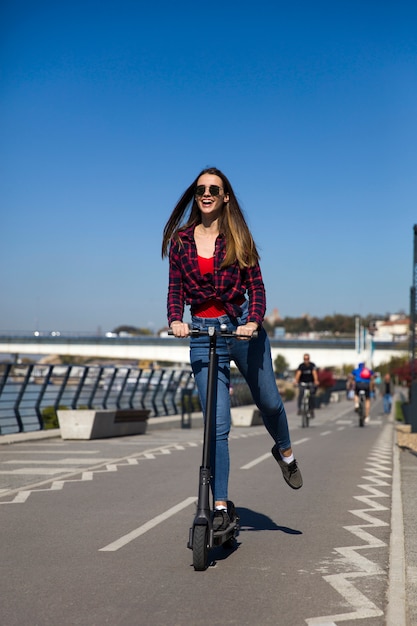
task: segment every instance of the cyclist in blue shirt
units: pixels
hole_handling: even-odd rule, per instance
[[[374,374],[373,370],[366,367],[366,364],[363,362],[359,363],[358,367],[351,372],[355,382],[355,410],[357,411],[359,407],[359,391],[364,389],[365,395],[365,423],[369,422],[370,408],[370,393],[372,389]]]

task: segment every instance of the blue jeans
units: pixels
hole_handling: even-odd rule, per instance
[[[383,399],[384,412],[385,414],[389,414],[391,410],[392,398],[391,394],[384,394]]]
[[[285,450],[291,447],[287,418],[283,403],[278,390],[273,369],[269,339],[263,327],[259,332],[258,337],[249,341],[233,338],[217,337],[218,376],[215,403],[215,425],[213,429],[211,451],[212,488],[215,501],[228,500],[228,483],[230,466],[228,440],[231,424],[230,401],[230,362],[233,360],[248,384],[254,401],[261,413],[265,427],[279,448]],[[209,336],[191,337],[190,344],[190,360],[203,410],[205,412],[206,404],[209,354]],[[219,329],[221,324],[226,324],[228,331],[233,331],[247,319],[247,302],[242,306],[243,312],[241,318],[233,319],[226,315],[216,318],[201,318],[193,316],[192,327],[203,329],[213,326]]]

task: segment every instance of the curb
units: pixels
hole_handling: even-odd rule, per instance
[[[179,414],[174,415],[149,418],[147,422],[147,428],[146,432],[165,429],[192,428],[203,428],[203,414],[200,412],[189,415],[185,415],[184,418]],[[54,438],[61,438],[61,432],[59,428],[55,429],[40,430],[21,433],[15,433],[7,435],[0,435],[0,445],[6,445],[38,440],[42,440]],[[253,413],[256,409],[256,405],[246,405],[241,407],[234,407],[231,409],[232,417],[232,424],[235,426],[241,426],[248,427],[261,423],[252,418]],[[249,415],[251,419],[241,424],[238,419],[242,413]]]
[[[397,433],[392,415],[391,413],[390,420],[394,428],[393,462],[392,485],[391,514],[391,528],[389,552],[389,569],[388,598],[386,613],[386,626],[396,626],[406,624],[406,600],[405,567],[405,548],[401,472],[400,450],[398,446]]]
[[[156,430],[198,427],[202,427],[203,423],[203,418],[202,413],[194,413],[189,420],[187,415],[184,420],[184,426],[181,415],[176,415],[161,417],[149,418],[147,422],[147,432]],[[37,441],[55,438],[61,438],[61,432],[59,428],[57,429],[50,429],[0,435],[0,445],[6,445],[15,444],[32,441]]]

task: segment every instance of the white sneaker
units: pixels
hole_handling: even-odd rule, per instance
[[[368,416],[366,416],[364,420],[364,423],[367,424],[370,422],[370,417]]]

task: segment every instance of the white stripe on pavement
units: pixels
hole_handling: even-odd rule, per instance
[[[11,470],[0,470],[0,475],[51,475],[69,472],[75,469],[72,467],[60,467],[62,468],[54,467],[50,468],[42,467],[31,468],[27,467],[27,468]]]
[[[262,462],[268,458],[271,458],[271,453],[269,452],[257,458],[245,465],[239,468],[244,470],[249,469]]]
[[[83,464],[90,465],[98,462],[107,463],[113,460],[112,458],[103,458],[99,457],[91,458],[87,458],[68,458],[49,460],[21,459],[15,459],[1,462],[1,465],[60,465],[81,465]]]
[[[250,469],[256,465],[271,457],[271,453],[269,452],[240,467],[241,470],[245,470]],[[294,442],[292,442],[292,446],[309,441],[309,438],[304,438]]]
[[[141,526],[104,547],[98,550],[101,551],[116,551],[127,544],[145,533],[177,513],[191,504],[196,502],[196,497],[193,496],[188,498],[161,514],[150,520]]]

